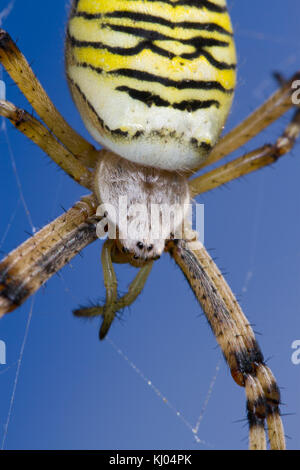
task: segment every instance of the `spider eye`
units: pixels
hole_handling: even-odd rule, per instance
[[[141,250],[144,248],[144,244],[142,242],[138,242],[137,245],[137,247]]]
[[[147,248],[148,252],[152,251],[153,247],[154,247],[153,244],[149,245]]]

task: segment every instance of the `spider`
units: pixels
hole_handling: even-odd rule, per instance
[[[166,157],[158,155],[165,162],[160,169],[160,161],[151,162],[152,146],[142,162],[135,162],[140,148],[144,150],[146,145],[137,130],[128,144],[128,121],[114,133],[100,118],[94,104],[89,101],[79,86],[81,78],[71,75],[70,71],[75,61],[73,50],[81,49],[86,38],[73,37],[70,32],[75,21],[91,23],[100,20],[101,14],[93,12],[92,2],[74,2],[70,19],[69,36],[67,40],[67,68],[70,85],[75,100],[92,135],[102,141],[110,150],[97,150],[71,129],[54,107],[20,51],[7,33],[1,30],[0,43],[0,58],[2,64],[36,111],[45,125],[9,102],[1,102],[0,113],[7,118],[22,132],[35,142],[67,173],[82,186],[93,191],[63,215],[48,225],[5,258],[0,266],[0,313],[4,314],[20,305],[55,273],[87,245],[96,240],[96,225],[101,219],[96,213],[98,205],[105,199],[113,200],[115,189],[111,175],[124,179],[127,185],[126,191],[129,195],[136,185],[129,179],[139,171],[145,180],[162,177],[163,183],[160,195],[166,196],[164,189],[173,185],[180,189],[173,191],[168,203],[179,202],[181,207],[186,200],[276,161],[291,149],[299,132],[299,110],[295,115],[282,136],[272,145],[265,146],[195,178],[190,178],[195,172],[217,162],[244,144],[292,107],[292,83],[299,78],[299,73],[286,83],[261,107],[235,129],[214,145],[229,109],[231,96],[222,105],[218,100],[210,98],[206,104],[217,112],[218,106],[223,110],[214,136],[210,136],[211,142],[195,142],[200,136],[194,136],[182,167],[178,163],[178,157],[171,161],[175,154],[174,147],[167,148]],[[143,289],[154,259],[165,251],[169,253],[184,273],[206,316],[228,363],[234,380],[246,389],[250,449],[266,449],[264,425],[267,421],[271,449],[282,449],[285,445],[279,410],[280,394],[273,375],[266,365],[249,324],[225,280],[194,232],[184,224],[184,237],[177,239],[171,232],[158,239],[146,238],[130,240],[122,237],[120,226],[117,240],[108,239],[104,244],[102,256],[107,297],[105,306],[76,310],[78,316],[104,316],[99,338],[104,338],[118,310],[132,303]],[[125,296],[118,298],[113,262],[127,262],[140,269]],[[137,101],[147,101],[145,106],[151,110],[166,106],[161,95],[133,89],[121,82],[119,94]],[[129,34],[124,29],[131,20],[144,23],[136,9],[137,1],[129,14],[121,16],[111,3],[111,16],[115,30],[123,27],[122,34]],[[225,23],[229,21],[224,2],[207,2],[195,9],[214,17],[223,17]],[[163,47],[160,43],[167,40],[157,25],[150,42],[152,53],[162,54]],[[200,50],[207,60],[214,61],[216,52],[210,53],[211,42]],[[162,139],[167,138],[157,131],[155,145],[163,146]],[[215,27],[211,32],[214,41],[219,40],[220,29]],[[190,54],[191,44],[183,44],[187,49],[176,54]],[[91,68],[88,61],[81,64],[83,71]],[[190,106],[199,105],[199,100],[190,99]],[[119,107],[113,116],[107,117],[117,119],[121,111]],[[87,34],[87,30],[79,27],[78,34]],[[230,31],[226,31],[227,41],[232,41]],[[145,34],[145,29],[137,28],[138,34]],[[141,189],[143,201],[149,199]],[[193,108],[181,111],[193,114]],[[224,71],[223,81],[230,81]],[[149,43],[143,45],[145,51],[149,49]],[[151,194],[158,195],[155,186]],[[179,138],[180,153],[183,147]],[[99,137],[99,127],[104,134]],[[171,145],[179,141],[173,138]],[[190,153],[194,159],[189,163]],[[148,78],[143,74],[141,81]],[[92,47],[90,40],[86,47]],[[232,50],[229,57],[235,57]],[[170,60],[174,59],[169,51]],[[107,35],[107,28],[102,29]]]

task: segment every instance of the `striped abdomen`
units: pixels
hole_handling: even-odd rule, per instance
[[[225,122],[232,100],[235,81],[236,59],[231,24],[224,0],[76,0],[73,4],[67,32],[66,55],[67,73],[73,96],[87,127],[96,140],[116,153],[134,162],[174,170],[196,167],[206,156],[216,141]]]

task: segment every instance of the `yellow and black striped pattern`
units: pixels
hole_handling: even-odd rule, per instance
[[[73,4],[67,31],[66,50],[66,62],[67,74],[73,96],[89,131],[99,142],[121,156],[137,163],[173,170],[193,169],[205,158],[217,139],[223,127],[231,105],[235,83],[236,58],[231,25],[225,0],[75,0]]]

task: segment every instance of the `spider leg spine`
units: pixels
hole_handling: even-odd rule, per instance
[[[192,197],[219,187],[227,183],[277,162],[278,160],[291,151],[300,133],[300,110],[298,109],[282,134],[274,144],[268,144],[229,162],[215,169],[189,181],[189,186]]]
[[[91,190],[92,183],[91,172],[60,143],[56,139],[54,135],[40,122],[23,109],[18,108],[13,104],[7,101],[0,101],[0,115],[10,120],[13,125],[37,145],[59,166],[78,183]]]
[[[93,196],[83,198],[66,213],[60,216],[14,250],[0,263],[0,316],[12,311],[21,305],[24,301],[44,284],[51,276],[65,265],[80,251],[90,243],[97,239],[94,223],[89,223],[89,218],[94,216],[96,209],[96,203]]]
[[[285,448],[285,440],[279,411],[280,393],[274,377],[265,365],[263,356],[257,343],[250,325],[233,295],[228,285],[201,243],[193,241],[193,248],[189,248],[188,243],[183,240],[178,240],[169,244],[169,251],[185,275],[195,294],[204,312],[229,366],[233,377],[238,385],[245,387],[247,399],[247,413],[249,425],[249,443],[251,449],[266,449],[266,443],[264,429],[264,422],[267,421],[271,448]],[[274,429],[280,434],[274,436]]]
[[[42,120],[71,153],[88,166],[93,166],[97,152],[95,148],[74,130],[67,123],[55,107],[35,75],[26,59],[8,33],[4,30],[0,28],[0,61],[4,68],[35,110]]]

